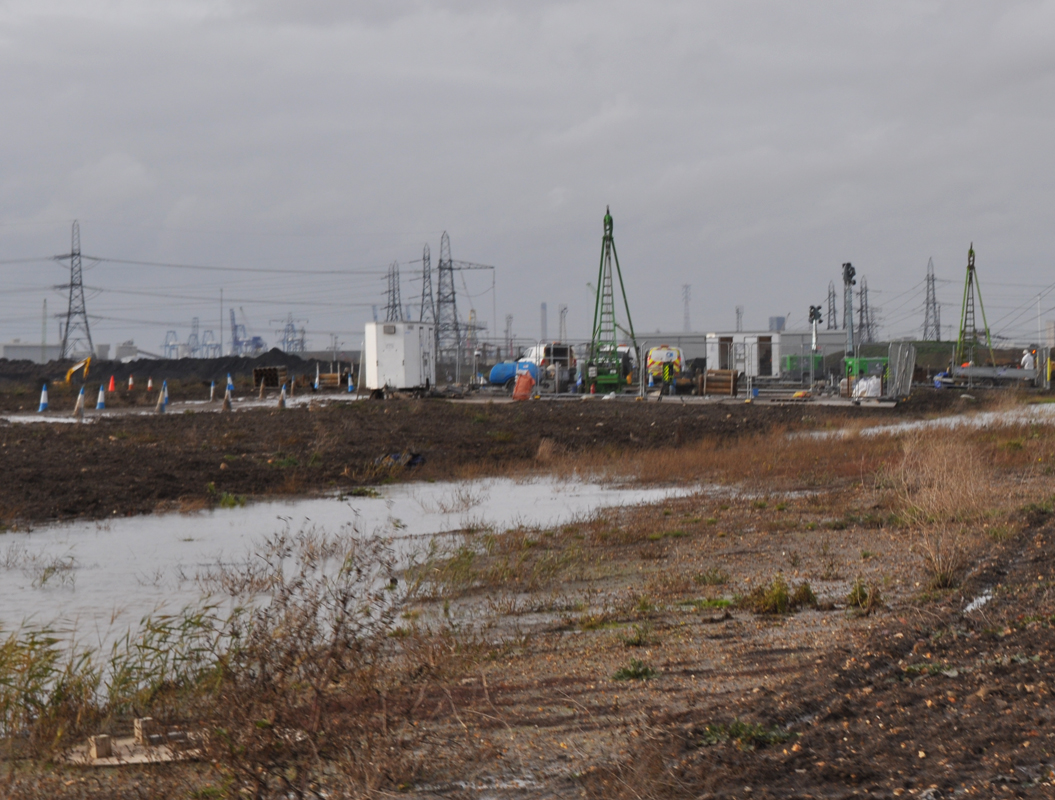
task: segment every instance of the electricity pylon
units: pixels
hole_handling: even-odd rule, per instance
[[[419,318],[421,322],[433,322],[436,318],[436,314],[432,286],[430,248],[426,242],[423,249],[422,266],[423,264],[422,279],[422,284],[421,307]]]
[[[58,288],[69,288],[69,299],[62,341],[61,358],[65,360],[73,356],[85,354],[90,355],[94,353],[87,315],[83,283],[79,223],[75,220],[72,226],[71,253],[54,257],[59,261],[70,260],[70,280],[68,285]]]
[[[400,281],[398,262],[394,261],[389,267],[387,275],[387,280],[385,322],[403,321],[403,311],[401,302]]]
[[[827,300],[828,312],[826,327],[827,330],[833,330],[838,329],[836,306],[836,292],[834,282],[830,280],[828,290],[828,296]]]
[[[940,326],[940,308],[936,299],[936,281],[934,271],[933,259],[929,258],[927,267],[926,284],[925,317],[922,337],[924,341],[941,341]]]

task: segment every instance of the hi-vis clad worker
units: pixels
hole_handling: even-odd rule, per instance
[[[1021,361],[1021,367],[1026,370],[1031,370],[1035,369],[1035,363],[1033,355],[1028,349],[1024,349]]]

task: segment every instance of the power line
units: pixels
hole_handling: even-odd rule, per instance
[[[84,256],[94,261],[127,265],[210,271],[281,274],[304,275],[383,275],[387,272],[382,269],[334,269],[330,270],[308,269],[295,269],[240,267],[209,265],[199,265],[169,262],[155,262],[124,259]]]

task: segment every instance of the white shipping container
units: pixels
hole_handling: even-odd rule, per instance
[[[435,333],[433,325],[419,322],[372,322],[365,325],[364,351],[362,357],[365,368],[365,386],[368,390],[395,389],[429,389],[435,385]]]

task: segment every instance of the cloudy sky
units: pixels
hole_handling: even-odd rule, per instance
[[[0,262],[34,259],[68,251],[71,221],[80,219],[84,254],[115,260],[85,263],[94,340],[157,349],[170,328],[184,340],[196,315],[207,329],[219,326],[221,288],[257,334],[274,343],[280,318],[304,319],[312,348],[337,340],[356,347],[373,304],[383,305],[386,265],[401,262],[404,304],[418,304],[421,247],[428,242],[435,267],[441,232],[449,231],[454,258],[497,266],[495,298],[486,272],[464,274],[459,309],[502,331],[507,313],[520,336],[539,335],[539,303],[548,302],[552,336],[558,304],[568,304],[571,337],[588,337],[605,207],[609,205],[638,337],[682,327],[681,285],[691,284],[691,326],[700,331],[732,328],[735,305],[744,305],[746,327],[765,327],[772,314],[802,328],[809,303],[822,303],[842,261],[851,261],[866,279],[886,335],[910,335],[922,326],[923,280],[929,257],[934,259],[945,327],[956,326],[967,248],[973,240],[989,323],[1000,336],[1036,338],[1038,293],[1043,317],[1055,319],[1055,2],[752,2],[544,2],[409,0],[188,1],[0,0]],[[62,265],[40,260],[0,264],[0,339],[39,340],[42,300],[52,313],[65,308]],[[219,271],[127,264],[117,260],[239,268]]]

